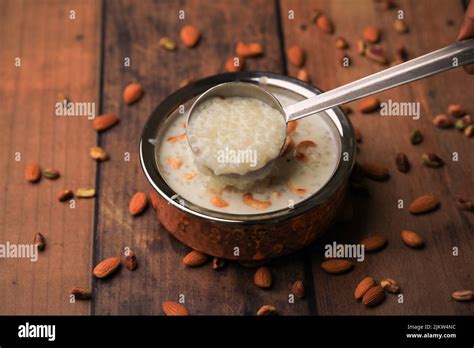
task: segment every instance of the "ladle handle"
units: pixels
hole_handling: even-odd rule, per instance
[[[407,83],[435,74],[454,68],[468,64],[474,63],[474,38],[453,44],[435,51],[363,78],[289,106],[284,109],[287,117],[287,121],[291,121],[349,102]]]

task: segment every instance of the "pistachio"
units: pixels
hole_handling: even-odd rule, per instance
[[[104,161],[108,159],[108,155],[106,151],[103,148],[96,146],[95,147],[91,147],[89,153],[91,157],[92,158],[99,161]]]
[[[159,40],[159,45],[164,49],[169,51],[173,51],[176,50],[177,46],[175,42],[176,41],[174,41],[168,37],[164,37]]]
[[[420,130],[415,128],[415,129],[412,130],[410,136],[410,140],[411,144],[415,145],[420,144],[423,140],[423,135]]]
[[[461,209],[463,210],[470,211],[474,211],[474,206],[473,202],[462,197],[458,196],[456,199],[457,206]]]
[[[460,120],[456,120],[455,124],[455,128],[460,131],[463,131],[465,128],[466,127],[463,122],[462,119],[458,119]]]
[[[54,180],[58,178],[59,178],[60,174],[58,170],[50,168],[45,168],[43,171],[42,175],[46,178],[50,180]]]
[[[213,270],[218,270],[222,269],[225,265],[226,263],[225,259],[219,258],[218,257],[214,257],[212,261],[211,266]]]
[[[35,245],[39,251],[43,251],[45,247],[46,243],[45,242],[44,236],[42,234],[38,232],[35,237],[34,242]]]
[[[80,198],[91,198],[95,196],[95,189],[93,188],[78,188],[76,192],[76,196]]]
[[[436,168],[442,167],[444,164],[443,160],[440,157],[433,153],[424,153],[422,156],[422,158],[423,164],[429,167]]]
[[[399,286],[393,279],[385,278],[386,279],[382,279],[380,283],[381,287],[386,291],[390,293],[397,294],[400,292],[400,288]]]
[[[470,125],[466,127],[464,131],[464,135],[467,137],[472,137],[472,136],[474,132],[474,128],[473,130],[474,126],[472,125]]]
[[[408,172],[410,168],[410,164],[407,157],[404,153],[398,153],[396,157],[396,164],[397,168],[400,172],[404,173]]]
[[[369,46],[365,51],[365,55],[371,60],[376,62],[382,65],[384,65],[388,64],[388,60],[382,47],[378,45],[372,45],[374,46]]]
[[[470,115],[466,115],[459,119],[455,122],[455,128],[461,131],[464,131],[466,127],[472,125],[473,121],[472,116]]]

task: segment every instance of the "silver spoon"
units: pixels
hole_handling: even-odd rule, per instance
[[[286,123],[317,113],[342,104],[346,103],[432,75],[468,64],[474,63],[474,38],[453,44],[411,60],[360,79],[350,83],[283,108],[279,102],[272,94],[255,84],[244,82],[234,82],[224,83],[211,88],[202,94],[192,105],[187,116],[187,125],[191,125],[190,121],[193,115],[193,111],[198,105],[212,97],[248,97],[258,99],[279,110]],[[266,166],[258,170],[263,170]]]

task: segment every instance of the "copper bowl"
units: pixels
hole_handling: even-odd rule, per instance
[[[194,249],[213,256],[229,259],[244,260],[259,260],[276,257],[296,251],[306,246],[322,235],[337,215],[346,195],[348,178],[354,163],[356,149],[354,133],[350,122],[339,107],[326,111],[327,116],[334,124],[334,132],[339,135],[341,156],[337,168],[328,182],[316,193],[293,207],[266,213],[251,215],[241,215],[215,212],[198,206],[180,197],[169,187],[161,175],[156,163],[155,146],[173,113],[183,104],[188,110],[194,99],[209,88],[221,83],[233,81],[241,81],[257,83],[271,91],[286,93],[297,99],[303,99],[322,92],[318,89],[299,80],[286,76],[264,72],[241,72],[216,75],[195,82],[175,92],[165,99],[153,112],[145,126],[140,143],[140,158],[142,167],[148,180],[159,195],[157,207],[157,217],[166,229],[180,241]]]

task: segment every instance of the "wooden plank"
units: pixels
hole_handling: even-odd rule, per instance
[[[94,201],[77,201],[75,209],[58,202],[56,196],[61,189],[95,185],[95,163],[88,157],[88,146],[96,144],[96,136],[87,117],[55,117],[55,103],[61,101],[60,93],[64,94],[72,101],[97,103],[98,89],[100,3],[92,0],[78,2],[72,1],[30,1],[1,1],[0,6],[0,74],[2,81],[0,88],[0,127],[2,131],[0,139],[0,170],[4,173],[0,181],[0,243],[31,244],[37,232],[44,233],[47,243],[45,251],[40,254],[37,263],[23,258],[0,259],[2,295],[0,299],[0,314],[33,314],[37,315],[68,314],[90,314],[90,302],[71,304],[69,300],[69,289],[74,286],[90,286]],[[29,184],[24,179],[23,174],[26,164],[37,160],[41,165],[57,168],[62,174],[56,182],[43,179],[37,184]],[[15,57],[21,58],[21,67],[15,67]],[[75,11],[75,20],[69,18],[69,10]],[[16,152],[21,155],[21,161],[15,161]]]
[[[387,164],[393,177],[386,183],[368,182],[371,198],[359,198],[354,201],[354,217],[348,224],[335,226],[314,248],[313,267],[318,313],[328,315],[354,314],[358,315],[385,314],[473,314],[473,304],[457,303],[450,298],[451,291],[470,287],[473,281],[474,260],[474,244],[472,238],[474,215],[456,209],[454,201],[456,194],[474,197],[474,188],[471,184],[474,165],[471,152],[472,141],[455,130],[440,131],[431,124],[432,115],[445,112],[448,104],[456,102],[465,105],[470,113],[474,112],[471,94],[466,92],[474,86],[474,79],[459,70],[450,72],[379,94],[381,101],[421,102],[421,117],[418,121],[407,117],[382,117],[360,115],[356,112],[350,119],[363,135],[358,161],[377,161]],[[382,69],[376,64],[357,55],[355,45],[367,24],[383,28],[383,44],[393,60],[396,45],[404,44],[412,58],[454,42],[463,17],[461,1],[395,1],[403,11],[410,30],[410,34],[400,35],[391,28],[397,11],[379,11],[375,1],[353,1],[343,0],[306,2],[295,0],[282,0],[281,13],[295,10],[295,20],[283,20],[286,47],[297,43],[308,51],[308,68],[315,85],[327,90]],[[355,243],[371,234],[381,234],[388,238],[389,244],[386,250],[366,256],[366,262],[356,264],[355,270],[345,275],[335,276],[324,274],[320,267],[323,257],[323,248],[326,243]],[[396,279],[403,289],[404,304],[397,303],[396,297],[391,296],[379,307],[369,310],[353,299],[354,288],[368,274],[379,280],[384,277]],[[439,211],[423,216],[411,216],[406,208],[415,196],[432,192],[440,198],[442,206]],[[336,32],[333,36],[321,33],[311,22],[313,8],[321,9],[335,22]],[[399,234],[401,229],[411,229],[423,235],[427,243],[425,250],[412,250],[401,244]],[[351,45],[348,52],[353,64],[348,68],[339,67],[338,54],[333,42],[337,36],[343,36]],[[441,169],[431,169],[421,166],[420,157],[423,152],[435,152],[448,163]],[[412,170],[407,174],[401,174],[395,169],[394,159],[397,152],[406,152],[412,164]],[[409,131],[416,126],[425,134],[425,142],[415,147],[409,143]],[[404,200],[405,208],[401,210],[397,208],[397,199]],[[451,161],[453,151],[459,154],[459,162]],[[459,256],[452,256],[452,247],[459,247]],[[300,24],[307,24],[308,30],[301,32]],[[291,67],[290,73],[296,73]]]
[[[270,291],[262,291],[253,285],[253,270],[244,269],[234,264],[218,272],[212,271],[209,265],[196,269],[186,269],[181,261],[189,249],[174,239],[159,225],[150,209],[142,216],[133,219],[127,212],[129,198],[137,191],[149,191],[150,187],[143,175],[139,164],[138,141],[145,122],[158,103],[178,88],[180,81],[187,78],[198,78],[223,72],[226,59],[232,55],[237,40],[262,42],[266,52],[264,57],[247,61],[247,70],[259,70],[282,71],[281,55],[277,33],[277,17],[275,3],[263,0],[231,2],[222,1],[175,1],[107,2],[106,11],[104,97],[104,112],[117,112],[121,118],[120,125],[100,136],[100,143],[111,153],[111,161],[100,168],[100,199],[94,261],[122,253],[125,247],[130,247],[138,254],[139,268],[133,273],[124,269],[107,282],[96,281],[94,314],[162,314],[161,302],[167,300],[177,301],[180,294],[184,294],[187,306],[192,314],[253,314],[261,305],[271,303],[287,314],[304,314],[308,312],[307,302],[299,301],[293,305],[288,304],[289,287],[297,276],[304,276],[303,266],[300,259],[276,263],[272,268],[275,275],[275,287]],[[202,30],[202,40],[195,49],[188,49],[179,44],[177,52],[168,52],[159,47],[158,42],[161,37],[168,36],[178,41],[180,28],[186,24],[194,24]],[[122,89],[133,80],[141,81],[147,93],[138,104],[126,108],[121,101]],[[131,57],[131,68],[125,68],[122,63],[125,57]],[[185,10],[185,20],[178,20],[179,10]],[[123,160],[125,151],[131,154],[130,163]]]

